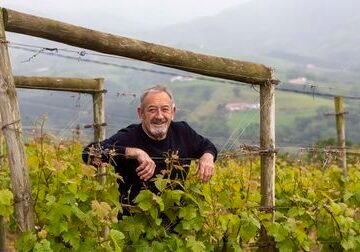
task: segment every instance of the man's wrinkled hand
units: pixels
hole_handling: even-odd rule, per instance
[[[90,164],[96,167],[101,167],[103,163],[100,158],[96,157],[93,157],[90,162]]]
[[[207,182],[210,181],[210,180],[214,174],[214,157],[212,154],[208,153],[205,153],[200,157],[198,165],[198,172],[197,172],[200,178],[203,182]]]
[[[136,148],[126,148],[125,155],[129,158],[135,158],[139,162],[139,166],[136,169],[137,174],[140,178],[141,179],[145,181],[149,180],[153,175],[156,167],[155,163],[149,156],[146,152],[140,149]]]

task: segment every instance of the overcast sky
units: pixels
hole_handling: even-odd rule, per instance
[[[210,16],[218,13],[227,8],[240,4],[250,0],[103,0],[97,1],[75,0],[47,1],[49,0],[0,0],[0,6],[26,12],[30,14],[39,15],[69,22],[77,21],[74,16],[79,15],[78,18],[85,15],[90,16],[98,14],[94,20],[95,23],[101,16],[100,14],[106,14],[108,18],[113,16],[120,17],[139,23],[146,23],[152,25],[166,25],[188,21],[203,16]]]

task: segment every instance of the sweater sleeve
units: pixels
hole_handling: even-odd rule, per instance
[[[214,156],[214,160],[216,160],[217,156],[217,150],[214,144],[208,139],[200,135],[185,122],[183,122],[184,124],[184,129],[187,133],[188,138],[187,140],[190,144],[191,152],[194,158],[199,158],[205,153],[209,153],[213,155]]]
[[[116,160],[120,160],[125,158],[125,154],[126,144],[129,142],[128,127],[117,132],[116,134],[105,140],[100,142],[95,142],[91,143],[85,147],[82,153],[82,158],[85,163],[94,165],[92,161],[95,157],[99,158],[102,162],[114,164],[116,163]]]

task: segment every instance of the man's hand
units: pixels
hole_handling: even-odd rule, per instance
[[[103,163],[100,158],[96,157],[92,157],[94,158],[89,157],[91,158],[90,162],[90,164],[97,168],[102,166]]]
[[[208,182],[214,174],[214,157],[212,154],[208,153],[204,153],[200,158],[199,160],[198,169],[198,174],[200,178],[203,182]]]
[[[150,158],[148,154],[142,150],[137,148],[126,148],[125,152],[125,156],[128,158],[135,158],[139,162],[139,166],[136,169],[137,174],[140,178],[141,179],[145,181],[149,180],[153,175],[155,170],[156,165],[155,165],[154,161]]]

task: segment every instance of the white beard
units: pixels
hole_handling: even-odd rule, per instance
[[[164,126],[160,128],[150,127],[150,132],[149,132],[153,138],[158,139],[156,140],[161,140],[165,138],[167,133],[168,129],[166,125],[164,125]]]

